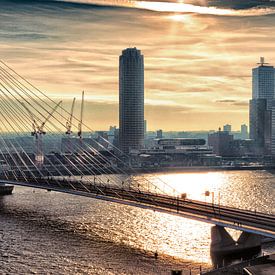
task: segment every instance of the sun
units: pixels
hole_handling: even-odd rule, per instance
[[[168,12],[189,13],[207,14],[218,15],[230,15],[232,14],[232,10],[225,9],[221,9],[213,7],[200,6],[189,4],[185,4],[184,1],[172,2],[163,2],[143,1],[138,1],[133,4],[137,8],[146,9],[154,11],[163,12]]]

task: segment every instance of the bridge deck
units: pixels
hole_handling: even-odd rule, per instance
[[[182,199],[177,197],[130,189],[121,188],[110,186],[103,186],[97,183],[91,184],[84,181],[72,181],[57,179],[42,179],[36,179],[36,182],[23,180],[22,181],[0,180],[0,183],[6,183],[50,190],[67,193],[115,202],[128,205],[155,210],[160,212],[164,212],[214,224],[263,235],[269,237],[275,238],[275,215],[251,211],[213,204],[187,199]]]

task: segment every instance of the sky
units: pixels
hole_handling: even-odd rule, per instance
[[[275,1],[258,1],[219,0],[207,1],[201,0],[169,1],[83,0],[66,1],[20,0],[0,0],[0,58],[19,73],[56,100],[62,99],[65,107],[69,108],[73,97],[77,97],[77,116],[79,112],[81,92],[85,91],[85,103],[84,120],[93,130],[105,130],[111,125],[118,125],[118,65],[120,52],[127,47],[136,47],[144,53],[145,69],[145,117],[149,130],[161,129],[182,131],[215,129],[227,123],[232,124],[234,130],[238,130],[243,123],[248,124],[248,103],[251,96],[251,70],[263,55],[268,63],[275,64]]]

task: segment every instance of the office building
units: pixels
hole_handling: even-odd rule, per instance
[[[264,59],[262,56],[259,64],[260,66],[253,68],[252,73],[252,99],[266,99],[267,101],[267,109],[271,111],[272,105],[272,101],[274,97],[274,92],[275,88],[274,84],[274,67],[272,66],[266,65],[269,63],[265,63]]]
[[[274,96],[274,67],[268,65],[265,62],[262,56],[258,67],[252,69],[252,99],[250,102],[250,138],[254,140],[256,148],[256,152],[260,154],[261,150],[263,154],[270,154],[271,150],[271,145],[272,141],[271,137],[272,129],[272,103]]]
[[[139,49],[133,48],[128,48],[123,50],[119,60],[119,144],[122,151],[128,154],[133,149],[141,149],[144,145],[144,59]]]

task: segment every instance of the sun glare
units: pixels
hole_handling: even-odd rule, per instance
[[[135,2],[134,6],[138,8],[148,9],[151,10],[161,12],[170,12],[191,13],[207,14],[220,15],[230,15],[234,12],[233,11],[226,9],[220,9],[213,7],[209,7],[197,6],[190,4],[185,4],[182,2],[173,3],[167,2],[157,2],[137,1],[139,2]]]

